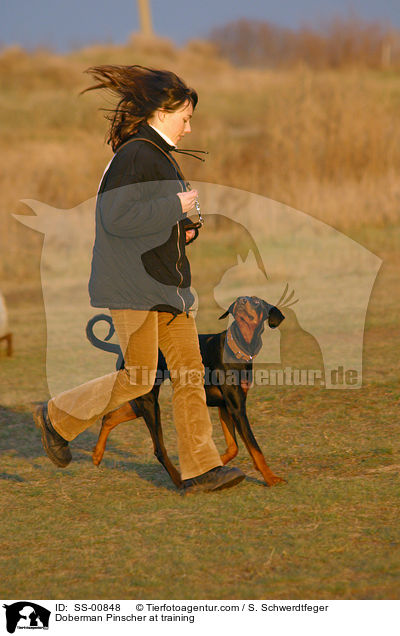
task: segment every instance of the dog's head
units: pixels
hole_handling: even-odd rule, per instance
[[[277,307],[255,296],[240,296],[230,306],[227,311],[222,314],[219,319],[226,318],[230,312],[234,318],[235,331],[248,345],[260,337],[264,329],[264,323],[267,319],[270,328],[277,328],[285,317]]]

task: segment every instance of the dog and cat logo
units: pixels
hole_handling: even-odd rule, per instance
[[[285,319],[277,330],[264,330],[263,346],[257,357],[257,364],[268,365],[268,369],[309,369],[320,372],[326,389],[353,389],[362,387],[364,332],[367,310],[375,280],[382,263],[381,259],[349,237],[312,216],[257,194],[221,185],[203,182],[197,184],[204,208],[203,246],[207,236],[213,241],[209,245],[207,263],[216,259],[213,267],[205,267],[202,283],[203,290],[198,302],[200,310],[218,306],[219,313],[224,312],[237,297],[255,296],[275,305],[281,303]],[[71,209],[58,209],[39,201],[22,200],[36,215],[13,215],[23,225],[44,234],[41,268],[41,278],[47,325],[46,371],[50,395],[55,396],[70,388],[115,371],[114,360],[92,346],[85,336],[85,326],[94,314],[87,291],[87,282],[90,275],[95,233],[95,197]],[[114,380],[110,380],[110,389],[99,397],[99,408],[108,402]],[[223,250],[215,236],[233,236]],[[156,281],[163,294],[169,294],[169,288]],[[59,338],[68,325],[68,338]],[[60,368],[60,360],[70,360],[69,364]]]
[[[4,604],[6,616],[6,625],[8,633],[13,634],[16,629],[48,629],[49,625],[49,620],[51,612],[47,609],[37,604],[30,601],[21,601],[8,605]]]

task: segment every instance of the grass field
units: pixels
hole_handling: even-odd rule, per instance
[[[98,431],[97,424],[72,443],[73,461],[66,470],[56,469],[45,457],[30,414],[29,402],[47,398],[45,367],[45,323],[40,288],[32,287],[8,296],[15,333],[16,356],[1,359],[0,374],[2,392],[0,418],[1,477],[2,481],[1,570],[7,574],[0,584],[1,595],[12,598],[180,598],[184,599],[265,598],[386,599],[398,598],[400,541],[398,521],[400,460],[398,412],[399,394],[397,354],[400,339],[394,316],[399,258],[392,245],[393,230],[377,233],[384,264],[378,276],[369,307],[364,344],[364,387],[356,391],[328,391],[315,387],[254,387],[249,394],[248,409],[254,432],[273,470],[288,480],[288,484],[268,489],[260,480],[242,444],[235,464],[246,472],[246,481],[232,491],[181,498],[152,454],[151,442],[142,420],[125,424],[113,431],[101,468],[91,465],[91,453]],[[167,445],[177,463],[169,386],[162,389],[162,409]],[[224,448],[223,437],[213,411],[215,438],[221,452]]]
[[[400,597],[400,535],[398,519],[400,489],[398,319],[400,130],[398,116],[400,81],[399,74],[349,71],[312,73],[306,69],[287,72],[238,71],[194,45],[182,55],[161,42],[158,49],[95,47],[60,58],[41,52],[31,56],[13,49],[0,57],[4,83],[0,97],[4,112],[1,143],[0,274],[15,342],[15,355],[9,359],[0,351],[0,504],[3,512],[0,527],[0,594],[3,598],[62,599],[163,599],[392,599]],[[248,411],[253,430],[272,470],[288,482],[272,489],[264,486],[242,444],[233,463],[244,470],[247,479],[234,490],[182,498],[152,454],[152,444],[142,419],[119,426],[111,435],[104,461],[98,469],[91,464],[91,451],[98,433],[98,424],[72,442],[73,461],[64,471],[53,466],[44,454],[30,411],[31,403],[49,398],[46,374],[46,319],[40,282],[41,235],[15,223],[9,212],[23,212],[19,200],[31,196],[58,208],[70,208],[93,196],[110,151],[101,144],[106,129],[100,114],[93,115],[101,100],[90,95],[77,99],[77,91],[88,85],[81,73],[86,66],[100,62],[161,64],[161,60],[199,88],[202,108],[196,113],[197,131],[185,146],[212,150],[206,166],[195,165],[188,177],[252,191],[289,204],[341,229],[383,260],[369,302],[364,339],[362,388],[354,391],[331,391],[316,387],[253,387],[248,396]],[[234,237],[220,229],[213,237],[212,260],[207,241],[191,253],[194,284],[200,295],[208,292],[210,277],[224,259],[227,247],[241,250]],[[167,447],[177,463],[170,388],[162,388],[161,405]],[[199,330],[217,331],[214,306],[202,313]],[[222,453],[225,443],[213,410],[215,440]],[[68,345],[68,328],[60,336]]]

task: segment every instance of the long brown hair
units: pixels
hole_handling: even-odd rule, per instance
[[[181,78],[171,71],[153,69],[137,65],[127,66],[107,65],[89,67],[85,72],[91,74],[98,83],[86,89],[82,93],[92,90],[101,89],[106,89],[119,97],[119,101],[115,109],[109,109],[106,118],[111,122],[109,130],[107,141],[115,152],[121,144],[136,132],[141,124],[146,121],[156,110],[161,108],[171,112],[176,110],[189,100],[195,109],[198,100],[198,96],[195,90],[187,86]]]

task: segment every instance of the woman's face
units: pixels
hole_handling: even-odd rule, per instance
[[[156,111],[149,122],[170,138],[176,145],[184,135],[191,132],[190,122],[193,112],[193,104],[188,100],[183,106],[177,107],[179,108],[171,113],[161,109]]]

